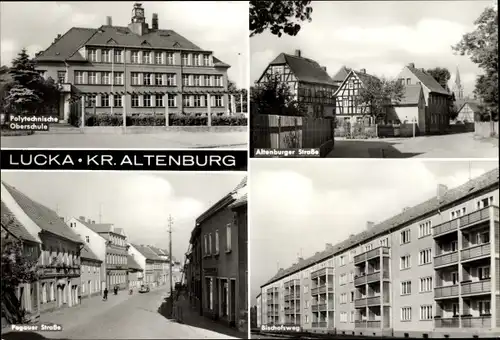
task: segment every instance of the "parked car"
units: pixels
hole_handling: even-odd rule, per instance
[[[141,285],[140,290],[139,288],[139,293],[147,293],[151,290],[150,289],[148,285]]]

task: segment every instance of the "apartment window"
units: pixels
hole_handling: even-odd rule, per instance
[[[163,75],[161,74],[155,74],[155,85],[160,86],[164,85],[163,84]]]
[[[155,60],[156,64],[160,64],[164,63],[162,61],[163,57],[162,59],[162,53],[160,52],[156,52],[155,55]]]
[[[194,78],[194,86],[199,86],[197,87],[201,86],[201,76],[197,75],[195,75]]]
[[[478,201],[477,204],[477,209],[482,209],[488,207],[488,206],[493,204],[494,200],[493,201],[493,196],[489,196],[491,197],[484,198]]]
[[[458,272],[453,272],[451,273],[452,283],[453,285],[457,285],[458,283]]]
[[[209,75],[205,75],[204,77],[204,81],[203,85],[207,87],[211,86],[211,77]]]
[[[182,76],[182,80],[183,86],[189,86],[189,75],[183,74]]]
[[[152,85],[152,74],[148,73],[144,73],[143,76],[143,85]]]
[[[208,235],[208,247],[209,253],[211,256],[212,252],[212,235],[210,232]]]
[[[354,272],[350,272],[349,275],[349,282],[353,282],[354,280]]]
[[[102,62],[109,63],[111,63],[112,59],[111,61],[111,55],[110,50],[102,50]]]
[[[411,321],[411,316],[412,312],[411,307],[402,307],[401,310],[401,321]]]
[[[433,288],[432,285],[432,277],[430,276],[428,277],[420,278],[420,285],[419,290],[421,293],[426,292],[431,292]]]
[[[348,321],[348,319],[347,321],[348,316],[347,312],[341,312],[340,315],[340,322],[345,323]]]
[[[306,324],[310,322],[309,321],[308,315],[305,315],[305,322]]]
[[[131,74],[132,78],[132,85],[139,85],[139,73],[134,72]]]
[[[132,94],[131,97],[131,106],[134,107],[139,107],[139,96],[136,94]]]
[[[89,80],[89,84],[97,84],[97,73],[95,72],[89,72],[88,74]]]
[[[450,212],[451,218],[452,219],[458,218],[465,215],[466,213],[466,207],[462,207],[461,209],[458,209]]]
[[[150,64],[152,63],[152,59],[151,52],[143,52],[143,57],[142,59],[144,64]]]
[[[342,293],[340,297],[340,304],[346,304],[347,302],[347,293]]]
[[[433,319],[432,306],[433,305],[422,305],[424,306],[420,306],[420,320],[431,320]]]
[[[407,269],[411,267],[411,255],[405,255],[400,257],[400,269]]]
[[[309,286],[307,285],[305,285],[303,291],[304,294],[307,294],[309,291]]]
[[[354,323],[355,319],[355,313],[356,312],[352,311],[350,313],[350,322],[353,323]]]
[[[491,303],[489,300],[485,300],[483,301],[478,301],[478,307],[480,315],[491,315]]]
[[[143,97],[143,107],[151,107],[151,95],[149,94],[144,94]]]
[[[115,72],[114,75],[114,84],[117,85],[122,85],[124,84],[123,79],[123,72]]]
[[[209,66],[210,64],[210,62],[209,55],[204,55],[203,58],[203,65],[205,66]]]
[[[187,54],[183,54],[182,57],[182,65],[188,65],[189,63],[189,59]]]
[[[110,85],[111,83],[111,73],[109,72],[102,72],[101,74],[102,80],[101,78],[102,82],[101,83],[106,85]]]
[[[164,107],[164,103],[163,96],[159,94],[158,93],[155,97],[155,106],[158,107]]]
[[[350,294],[350,302],[354,302],[355,295],[354,291],[351,291]]]
[[[101,97],[101,107],[109,107],[110,105],[109,98],[109,94],[102,94]]]
[[[176,80],[175,82],[176,76],[175,74],[168,74],[167,77],[167,86],[175,86],[176,84]]]
[[[169,94],[168,97],[168,106],[171,107],[176,107],[176,96],[172,94]]]
[[[409,280],[401,282],[401,295],[410,295],[411,293],[411,280]]]
[[[216,95],[211,98],[214,98],[215,102],[215,107],[222,107],[223,105],[223,99],[221,95]]]
[[[431,235],[431,230],[432,226],[431,225],[431,221],[427,221],[425,222],[420,224],[419,227],[419,236],[420,238],[423,237],[430,235]]]
[[[231,227],[232,227],[230,223],[226,225],[226,251],[231,251]]]
[[[389,245],[388,239],[387,237],[385,238],[380,240],[380,245],[384,247],[388,247]]]
[[[477,244],[482,244],[489,243],[490,241],[489,232],[481,232],[477,234],[476,239]]]
[[[222,80],[222,76],[215,76],[215,86],[218,87],[222,87],[223,85]]]
[[[452,241],[450,244],[450,251],[453,252],[454,252],[458,250],[458,241]]]
[[[430,249],[421,250],[419,254],[419,264],[422,265],[431,263],[432,260],[431,255],[431,249],[429,248]]]
[[[97,62],[97,50],[93,49],[89,49],[88,51],[89,61],[93,62]]]
[[[170,52],[167,52],[167,61],[168,65],[173,65],[174,63],[174,54]]]
[[[480,280],[490,279],[490,268],[489,266],[485,266],[483,267],[479,267],[478,270],[478,276]]]
[[[137,51],[132,51],[131,54],[131,62],[137,64],[139,63],[139,52]]]
[[[194,106],[197,107],[202,107],[202,97],[204,96],[200,95],[195,95],[194,98]]]
[[[198,55],[193,55],[193,65],[196,66],[200,66],[200,60]]]
[[[365,245],[365,251],[369,251],[372,250],[373,247],[372,244],[367,244],[369,245]]]
[[[75,71],[75,83],[78,84],[83,84],[84,82],[84,72],[80,71]]]
[[[345,264],[345,256],[343,255],[341,255],[339,259],[339,266],[344,266]]]
[[[345,274],[341,274],[339,277],[339,285],[345,285],[347,282],[347,274],[343,273]]]
[[[401,241],[400,243],[403,244],[409,243],[411,239],[411,230],[409,229],[405,229],[407,230],[402,231],[400,235]]]
[[[58,71],[57,73],[57,77],[58,83],[65,83],[66,81],[66,71]]]
[[[114,50],[114,62],[121,63],[123,62],[123,51],[121,50]]]
[[[219,254],[219,232],[217,229],[215,232],[215,254]]]
[[[191,105],[190,96],[188,95],[183,95],[183,106],[186,107],[190,107]]]

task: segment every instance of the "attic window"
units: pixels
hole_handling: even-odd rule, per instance
[[[127,29],[119,28],[117,29],[117,33],[122,34],[129,34],[129,31]]]
[[[57,52],[54,54],[59,55],[60,55],[60,52]]]
[[[163,32],[158,34],[161,36],[166,37],[172,36],[171,35],[171,34],[167,32]]]
[[[174,47],[181,47],[181,44],[179,42],[175,42],[173,46]]]

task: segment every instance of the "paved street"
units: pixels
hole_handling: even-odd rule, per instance
[[[105,302],[99,297],[84,300],[80,306],[60,310],[42,315],[40,321],[59,324],[63,326],[63,332],[39,332],[43,336],[56,339],[172,339],[204,339],[235,339],[226,335],[190,325],[182,324],[170,321],[157,312],[167,295],[167,289],[163,287],[144,294],[135,293],[131,297],[126,291],[122,291],[116,296],[111,294]],[[6,340],[11,339],[7,335]]]
[[[60,133],[54,134],[36,134],[28,136],[23,136],[1,137],[1,142],[2,148],[103,148],[107,149],[120,148],[138,148],[142,149],[149,148],[221,148],[240,149],[247,148],[248,142],[248,132],[183,132],[168,131],[170,132],[151,134],[88,134],[72,133],[64,134]]]
[[[460,134],[456,134],[410,138],[392,138],[369,140],[349,140],[335,139],[335,149],[326,157],[333,158],[414,158],[497,158],[499,150],[498,147],[498,139],[494,140],[493,139],[483,140],[475,139],[473,133],[464,133]]]

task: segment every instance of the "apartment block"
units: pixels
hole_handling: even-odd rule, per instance
[[[495,169],[456,188],[449,189],[443,185],[438,185],[435,196],[415,206],[403,208],[400,213],[380,223],[367,222],[365,230],[336,245],[327,244],[324,250],[307,259],[300,259],[288,269],[282,269],[261,288],[260,305],[260,324],[267,325],[279,324],[300,325],[304,331],[361,336],[387,336],[428,338],[469,337],[488,337],[500,335],[500,238],[498,205],[499,199],[499,170]]]

